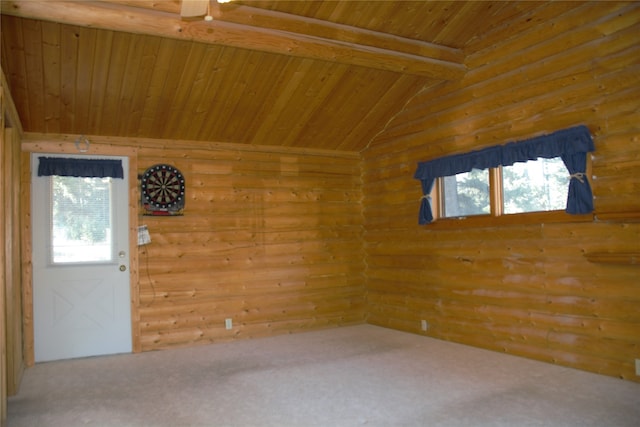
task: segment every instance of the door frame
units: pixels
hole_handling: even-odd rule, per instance
[[[44,135],[37,135],[42,138],[30,139],[28,133],[22,143],[22,164],[21,175],[23,191],[21,195],[21,210],[24,218],[31,218],[31,153],[49,153],[54,154],[119,156],[128,158],[129,166],[128,174],[129,184],[128,194],[129,238],[128,250],[130,255],[129,266],[132,352],[137,353],[141,351],[139,306],[139,270],[137,238],[139,194],[137,167],[137,148],[124,145],[116,145],[95,141],[91,138],[90,144],[82,144],[76,145],[75,141],[82,137],[75,135],[65,135],[57,138]],[[25,366],[31,366],[35,364],[33,310],[32,232],[30,221],[26,221],[22,228],[23,268],[23,321]]]

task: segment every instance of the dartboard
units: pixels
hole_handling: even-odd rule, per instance
[[[185,181],[183,176],[177,168],[166,164],[158,164],[147,169],[143,175],[141,181],[141,186],[142,200],[144,207],[149,214],[180,214],[184,207],[185,195]]]

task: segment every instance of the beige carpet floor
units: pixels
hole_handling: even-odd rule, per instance
[[[141,426],[274,426],[283,427],[328,426],[598,426],[640,426],[640,384],[369,325],[342,328],[181,349],[43,363],[26,370],[19,394],[8,400],[8,427]]]

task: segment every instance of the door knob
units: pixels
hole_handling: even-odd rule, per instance
[[[123,272],[126,271],[126,266],[124,265],[120,265],[119,268],[119,270]]]

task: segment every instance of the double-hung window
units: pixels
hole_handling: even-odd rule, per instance
[[[428,224],[436,218],[465,218],[477,216],[501,216],[521,213],[565,210],[568,214],[585,214],[594,211],[591,189],[586,176],[586,153],[594,150],[593,142],[588,130],[584,125],[550,134],[524,141],[510,143],[467,153],[458,154],[420,163],[414,177],[422,182],[423,194],[420,211],[419,224]]]

